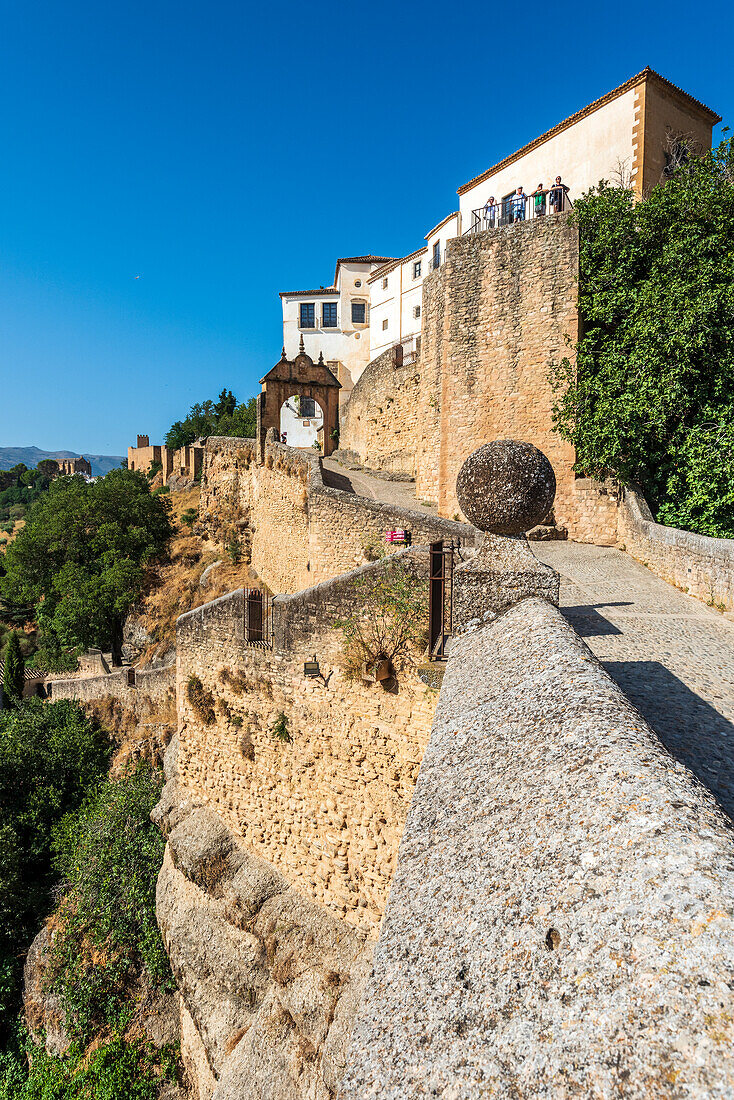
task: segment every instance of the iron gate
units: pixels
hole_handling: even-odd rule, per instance
[[[452,631],[452,597],[454,556],[460,545],[452,540],[448,543],[439,540],[430,544],[429,551],[429,654],[431,661],[445,657],[446,642]]]

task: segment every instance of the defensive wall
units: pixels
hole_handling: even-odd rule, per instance
[[[49,680],[46,684],[49,699],[53,702],[63,699],[74,699],[81,702],[90,702],[109,697],[119,701],[125,709],[133,713],[143,712],[147,714],[167,709],[175,702],[175,666],[170,665],[162,668],[143,670],[124,668],[99,676]]]
[[[367,499],[324,484],[320,457],[276,442],[270,434],[261,458],[254,440],[218,437],[207,440],[201,483],[200,517],[216,539],[226,542],[231,532],[246,530],[251,540],[251,564],[261,578],[274,592],[294,592],[349,571],[385,550],[385,533],[392,528],[410,529],[414,543],[446,539],[460,539],[464,545],[475,545],[478,534],[473,527],[436,516]]]
[[[244,595],[242,589],[183,615],[177,623],[177,692],[179,711],[177,776],[185,795],[214,810],[254,854],[270,863],[304,895],[323,905],[336,916],[374,936],[382,915],[407,809],[430,728],[436,695],[411,673],[398,674],[393,690],[346,675],[342,660],[343,633],[336,624],[363,608],[367,595],[361,584],[383,574],[390,564],[379,561],[293,596],[277,596],[273,603],[273,650],[246,645]],[[418,578],[427,576],[426,548],[391,556]],[[316,655],[322,675],[315,680],[304,677],[304,662]]]
[[[482,629],[454,640],[429,741],[409,812],[365,997],[359,1011],[339,1100],[390,1100],[437,1095],[465,1100],[483,1097],[729,1097],[734,1089],[734,892],[732,824],[705,787],[667,751],[558,611],[544,600],[528,598]]]
[[[172,477],[186,481],[193,481],[199,477],[203,461],[203,447],[198,444],[187,445],[178,449],[174,449],[165,445],[150,445],[148,436],[137,436],[137,446],[128,448],[127,467],[148,474],[153,464],[160,464],[163,484],[167,484]]]
[[[609,486],[585,480],[579,488],[573,468],[574,450],[553,431],[552,410],[555,398],[550,379],[551,370],[572,353],[577,336],[578,233],[566,216],[554,216],[448,241],[444,263],[423,281],[423,328],[420,353],[414,362],[399,367],[392,348],[369,365],[356,385],[343,414],[339,447],[358,456],[365,465],[415,475],[417,496],[435,502],[441,515],[454,516],[460,512],[455,493],[456,474],[467,455],[483,443],[498,438],[515,438],[536,444],[551,460],[557,479],[555,519],[574,539],[604,544],[613,542],[615,498]]]

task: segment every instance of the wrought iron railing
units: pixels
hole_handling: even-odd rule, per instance
[[[478,208],[471,211],[471,223],[462,235],[467,235],[524,221],[534,220],[573,209],[573,204],[569,197],[567,190],[563,187],[554,187],[522,196],[513,195],[493,204]]]

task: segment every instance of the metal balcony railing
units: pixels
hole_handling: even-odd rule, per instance
[[[553,187],[542,191],[520,196],[513,195],[491,205],[472,210],[471,215],[471,224],[461,235],[467,235],[512,224],[518,222],[533,220],[573,209],[573,204],[564,188]]]

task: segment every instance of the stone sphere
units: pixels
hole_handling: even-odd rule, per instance
[[[458,475],[456,487],[459,504],[468,521],[481,530],[500,535],[518,535],[541,523],[548,513],[553,503],[556,487],[554,471],[547,457],[532,444],[514,440],[496,440],[477,449],[465,461]]]

